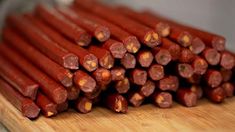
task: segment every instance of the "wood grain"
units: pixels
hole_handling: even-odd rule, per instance
[[[235,98],[227,99],[224,103],[219,105],[210,103],[206,100],[199,101],[199,106],[192,108],[186,108],[181,106],[177,104],[174,104],[174,107],[170,109],[161,109],[156,107],[152,105],[145,105],[139,108],[134,108],[130,107],[128,114],[116,114],[107,110],[103,108],[95,108],[91,113],[87,114],[80,114],[75,111],[70,110],[55,117],[49,119],[42,116],[36,120],[32,121],[22,116],[20,112],[15,109],[0,93],[0,121],[11,131],[54,131],[58,132],[73,131],[90,131],[113,131],[111,132],[120,131],[136,131],[134,132],[141,131],[139,132],[148,131],[167,131],[174,132],[178,131],[183,132],[196,131],[194,132],[203,131],[231,131],[231,132],[235,130]]]

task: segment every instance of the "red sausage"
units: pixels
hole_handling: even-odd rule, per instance
[[[146,81],[146,83],[142,86],[138,86],[139,93],[144,96],[147,97],[149,97],[155,90],[156,86],[154,82],[150,80]]]
[[[101,87],[97,85],[94,91],[92,92],[84,93],[84,96],[88,98],[88,99],[92,99],[93,100],[97,98],[98,98],[102,91],[102,88]]]
[[[136,68],[137,69],[134,69],[131,73],[130,77],[131,79],[129,80],[133,81],[131,82],[137,85],[144,85],[146,83],[147,79],[147,72],[144,70]]]
[[[124,79],[125,77],[126,70],[124,68],[120,67],[115,67],[111,69],[112,81],[119,81]]]
[[[177,90],[179,86],[179,81],[178,77],[174,76],[170,76],[172,75],[168,76],[167,76],[162,79],[159,81],[157,86],[160,90],[165,91],[177,91]]]
[[[152,29],[133,20],[128,18],[111,8],[100,3],[93,3],[89,4],[89,5],[82,1],[75,1],[75,5],[79,7],[81,7],[113,23],[119,26],[129,32],[136,36],[142,43],[150,47],[154,47],[160,44],[161,40],[160,36],[153,30]]]
[[[196,93],[197,97],[197,99],[201,99],[203,95],[203,91],[201,86],[194,85],[193,84],[190,88],[191,91],[195,93]]]
[[[165,76],[164,71],[164,67],[162,65],[155,64],[151,65],[148,69],[148,75],[152,80],[157,81],[161,79]]]
[[[77,70],[74,74],[74,82],[79,88],[80,89],[84,92],[86,93],[93,92],[95,90],[96,86],[96,82],[90,75],[85,72],[81,70]]]
[[[70,86],[72,87],[68,87],[67,90],[68,95],[67,100],[75,100],[79,97],[80,91],[80,89],[76,86]]]
[[[208,63],[209,64],[213,66],[218,65],[220,61],[221,55],[219,52],[212,48],[206,48],[202,53],[202,55]]]
[[[194,37],[192,41],[192,43],[189,47],[190,50],[195,54],[200,54],[206,47],[205,43],[199,38],[198,37]]]
[[[233,73],[233,71],[231,70],[227,70],[223,68],[222,69],[221,67],[220,72],[223,78],[223,82],[226,82],[231,80]]]
[[[172,60],[175,61],[179,59],[180,57],[181,51],[181,47],[177,44],[170,40],[166,38],[162,38],[162,48],[166,49],[170,52]]]
[[[165,92],[159,91],[158,90],[154,92],[153,95],[151,95],[152,102],[157,106],[161,108],[168,108],[172,107],[173,103],[173,99],[171,94],[169,92]]]
[[[131,105],[135,107],[138,107],[142,104],[145,99],[145,97],[141,94],[138,92],[130,92],[128,95],[128,100]]]
[[[123,94],[127,93],[129,91],[130,87],[130,83],[128,78],[124,78],[123,80],[116,81],[114,85],[115,88],[118,93]]]
[[[45,74],[38,69],[25,59],[19,54],[14,50],[10,48],[6,45],[5,44],[1,44],[0,47],[0,51],[1,55],[2,55],[8,59],[9,59],[9,61],[13,63],[34,80],[40,85],[40,90],[47,95],[47,97],[53,101],[57,104],[59,104],[63,102],[67,99],[67,93],[66,89],[57,83]]]
[[[31,118],[29,119],[34,118],[38,117],[38,116],[40,112],[40,108],[30,99],[23,96],[18,92],[10,85],[5,81],[2,79],[0,79],[0,91],[3,96],[15,107],[26,117]]]
[[[114,63],[114,59],[110,52],[107,50],[103,48],[97,46],[91,45],[90,47],[89,45],[88,51],[93,54],[98,58],[100,66],[105,67],[103,68],[109,69],[113,67]]]
[[[166,23],[160,20],[153,17],[148,16],[134,10],[125,6],[118,6],[116,9],[116,11],[120,12],[128,17],[129,17],[141,23],[154,29],[159,35],[163,37],[167,37],[170,33],[170,26]]]
[[[95,70],[92,74],[92,75],[96,81],[98,85],[104,86],[109,84],[110,83],[112,78],[111,79],[111,74],[110,70],[108,70],[104,68],[99,68]]]
[[[127,113],[128,109],[128,105],[127,101],[122,95],[115,93],[113,94],[108,94],[105,98],[104,100],[106,107],[115,112],[120,113]]]
[[[225,69],[229,70],[233,68],[234,68],[235,64],[235,57],[230,53],[225,51],[221,53],[221,58],[220,65]]]
[[[38,5],[35,10],[37,16],[38,16],[44,20],[46,22],[63,34],[78,44],[78,45],[83,46],[87,46],[90,44],[91,40],[91,36],[82,28],[73,23],[67,19],[62,15],[58,13],[55,9],[50,8],[44,5]]]
[[[68,101],[66,101],[60,104],[56,104],[56,108],[58,113],[59,113],[63,112],[67,110],[69,105],[68,106]]]
[[[80,26],[90,33],[91,35],[95,37],[98,41],[103,42],[108,40],[110,36],[110,32],[108,28],[93,21],[89,20],[84,17],[77,14],[72,10],[68,8],[62,7],[64,8],[57,8],[57,12],[58,11],[62,14],[67,18],[78,25],[79,26]]]
[[[202,75],[205,74],[208,68],[208,64],[205,59],[202,58],[198,56],[195,58],[194,59],[193,63],[192,61],[192,66],[194,70],[194,74]]]
[[[103,42],[102,47],[106,49],[107,50],[109,50],[113,57],[119,59],[123,58],[123,57],[127,51],[123,44],[123,43],[120,42],[113,39],[111,39],[107,40],[104,44]]]
[[[2,56],[0,56],[0,76],[13,86],[15,87],[17,91],[23,95],[32,99],[33,100],[37,99],[36,98],[37,93],[39,86],[39,85],[30,78],[27,76],[16,67],[10,63]]]
[[[162,17],[158,15],[148,12],[150,11],[145,11],[143,12],[142,13],[142,14],[149,17],[153,17],[154,18],[162,21],[168,24],[169,24],[170,28],[171,28],[171,32],[169,36],[168,37],[174,41],[179,43],[181,46],[186,47],[190,46],[192,43],[193,36],[187,31],[175,25],[173,25],[173,24]]]
[[[234,85],[233,84],[229,82],[226,82],[224,83],[220,86],[224,89],[226,97],[232,97],[234,94]]]
[[[46,97],[48,96],[46,96],[40,92],[39,92],[37,96],[36,103],[41,109],[42,113],[47,117],[49,117],[53,116],[57,114],[56,104],[55,104]]]
[[[152,55],[151,51],[147,50],[142,50],[138,52],[137,57],[137,61],[139,62],[140,66],[145,67],[149,67],[151,64],[153,60],[153,53]]]
[[[198,37],[203,40],[204,43],[208,46],[212,47],[217,50],[219,51],[223,51],[225,48],[225,42],[226,42],[225,38],[219,35],[207,32],[208,31],[204,31],[190,26],[180,24],[167,18],[163,18],[161,15],[161,20],[164,20],[170,24],[170,26],[174,26],[178,28],[184,29],[184,30],[189,32],[193,35]],[[145,11],[146,16],[147,15],[150,14],[151,16],[151,14],[154,15],[148,11]]]
[[[169,64],[172,59],[172,57],[169,51],[166,49],[160,47],[156,47],[152,49],[152,52],[155,58],[155,60],[158,64],[162,65],[166,66],[165,65]]]
[[[179,88],[177,91],[176,95],[177,94],[176,98],[177,97],[178,102],[187,107],[192,107],[197,105],[198,95],[194,92],[190,90],[192,89],[186,88]]]
[[[123,43],[126,49],[129,53],[135,53],[139,50],[141,46],[137,38],[133,35],[129,33],[123,29],[117,26],[110,22],[106,21],[106,20],[99,17],[90,13],[84,11],[77,8],[73,8],[73,9],[76,13],[93,21],[95,21],[103,25],[108,27],[111,32],[111,37]]]
[[[72,80],[73,76],[71,72],[63,67],[59,65],[50,59],[32,46],[24,40],[12,30],[9,28],[3,30],[3,39],[8,42],[8,44],[15,48],[16,49],[23,55],[27,58],[33,63],[54,79],[59,82],[66,87],[70,87],[72,84]],[[48,66],[49,64],[49,68]]]
[[[180,76],[184,78],[190,78],[194,73],[194,69],[193,68],[190,64],[184,63],[180,63],[178,64],[177,65],[177,71]]]
[[[52,28],[45,23],[39,19],[29,14],[26,14],[25,17],[29,20],[49,37],[54,41],[67,50],[73,53],[79,57],[79,61],[80,65],[82,65],[86,70],[90,72],[95,70],[98,66],[98,59],[94,55],[90,53],[85,49],[81,47],[76,45],[67,39]]]
[[[207,98],[211,101],[215,103],[222,103],[224,100],[226,96],[226,94],[223,88],[219,86],[220,87],[213,88],[215,89],[208,88],[204,88],[205,94]]]
[[[122,59],[121,58],[121,63],[123,66],[124,67],[127,69],[131,69],[135,68],[136,64],[136,60],[135,56],[129,53],[126,53]]]
[[[209,71],[208,69],[204,77],[205,81],[207,84],[209,86],[213,88],[215,88],[219,86],[221,84],[222,80],[222,76],[220,72],[216,70],[209,69]]]
[[[192,51],[187,48],[181,48],[181,53],[179,58],[179,62],[184,63],[190,63],[194,60],[195,56],[195,55]]]
[[[79,97],[79,98],[75,103],[75,108],[80,112],[84,114],[87,113],[91,112],[92,108],[92,100],[91,100],[86,97]]]
[[[62,66],[66,68],[73,69],[78,69],[79,65],[77,56],[69,52],[63,48],[58,45],[58,44],[54,42],[29,21],[23,17],[21,16],[12,15],[7,18],[7,22],[25,36],[31,43],[34,46],[51,59],[53,60]]]

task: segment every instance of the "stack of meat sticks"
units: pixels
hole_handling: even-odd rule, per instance
[[[68,109],[68,107],[74,108],[82,113],[89,113],[94,105],[103,106],[117,113],[126,113],[128,108],[128,104],[137,107],[145,103],[152,103],[161,108],[171,108],[173,100],[185,106],[189,107],[196,106],[199,99],[205,97],[216,103],[220,103],[227,97],[233,96],[234,87],[231,79],[235,63],[234,56],[231,52],[225,50],[225,39],[218,35],[210,33],[178,23],[159,15],[146,11],[138,12],[127,7],[123,6],[111,7],[93,0],[76,0],[70,7],[50,7],[42,5],[38,5],[32,13],[26,13],[22,15],[16,14],[9,15],[6,19],[6,24],[3,30],[2,35],[3,40],[0,45],[0,92],[18,109],[28,118],[37,118],[40,112],[47,117],[53,116]]]

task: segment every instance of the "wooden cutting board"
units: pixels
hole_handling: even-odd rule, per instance
[[[136,132],[138,131],[142,132],[145,131],[150,132],[154,131],[163,132],[167,131],[174,132],[178,131],[182,132],[187,131],[185,132],[193,131],[197,132],[202,131],[228,131],[235,132],[235,98],[227,99],[224,103],[219,105],[213,104],[205,100],[199,101],[198,107],[190,108],[186,108],[176,104],[170,109],[161,109],[156,107],[152,105],[145,105],[139,108],[130,108],[128,114],[116,114],[107,110],[103,108],[95,108],[91,113],[87,114],[80,114],[75,111],[70,110],[55,117],[51,118],[46,118],[41,116],[36,120],[32,121],[22,116],[20,112],[15,109],[0,93],[0,121],[11,131],[24,131],[22,132],[31,131],[43,131],[41,132],[49,131],[63,132],[72,131],[80,131],[84,132],[99,131],[104,132],[109,131],[113,132],[118,131],[132,131]]]

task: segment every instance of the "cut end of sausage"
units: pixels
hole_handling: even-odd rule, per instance
[[[157,35],[159,34],[153,31],[148,31],[150,32],[147,32],[144,38],[144,42],[147,46],[152,48],[158,46],[156,45],[160,45],[161,41],[161,39],[159,35]]]
[[[129,79],[127,78],[123,78],[125,79],[116,82],[115,87],[116,91],[121,94],[127,93],[129,91],[130,87]]]
[[[46,110],[44,112],[42,109],[43,114],[47,117],[50,117],[56,115],[57,113],[56,105],[52,103],[47,105],[46,105],[44,109]]]
[[[205,44],[200,38],[196,37],[192,40],[192,43],[189,48],[194,54],[199,54],[205,49],[206,45]]]
[[[144,84],[144,85],[140,87],[140,92],[143,96],[148,97],[153,93],[156,87],[154,82],[153,82],[149,80]]]
[[[190,33],[186,32],[182,32],[179,37],[178,40],[178,42],[182,45],[180,46],[186,47],[190,46],[192,43],[192,35]]]
[[[30,97],[33,101],[34,99],[35,101],[38,90],[39,86],[38,84],[34,84],[30,86],[29,85],[26,89],[28,90],[24,92],[24,96]]]
[[[125,77],[125,72],[126,72],[124,68],[118,67],[116,67],[112,69],[111,72],[112,77],[112,81],[116,81],[123,80]]]
[[[164,92],[160,92],[162,93],[159,93],[155,99],[155,103],[161,108],[170,108],[172,105],[172,101],[173,103],[172,99],[172,95],[170,93]]]
[[[226,96],[226,94],[223,88],[221,87],[217,87],[213,89],[208,89],[206,90],[207,98],[209,98],[212,102],[217,103],[222,103]]]
[[[208,65],[206,61],[204,59],[200,58],[196,58],[192,64],[192,65],[194,69],[194,73],[200,75],[206,74],[204,73],[207,71]]]
[[[97,98],[100,94],[102,90],[103,89],[99,86],[97,86],[93,92],[89,93],[84,93],[85,96],[89,99],[93,99]]]
[[[182,63],[191,63],[194,59],[195,55],[192,51],[187,48],[183,48],[182,47],[180,56],[179,61]]]
[[[93,74],[94,77],[98,84],[103,85],[108,85],[111,81],[111,74],[110,70],[108,70],[104,68],[98,68]]]
[[[164,91],[177,91],[177,90],[179,86],[179,81],[178,77],[174,76],[169,76],[167,77],[166,77],[160,80],[159,83],[159,87],[158,85],[159,89],[160,89]]]
[[[181,47],[179,45],[175,44],[169,47],[171,48],[168,49],[171,55],[173,61],[175,61],[179,59],[181,54]]]
[[[114,110],[115,112],[122,113],[126,113],[128,108],[127,102],[126,99],[122,96],[117,96],[115,101]]]
[[[84,32],[85,33],[81,34],[79,39],[75,41],[77,42],[76,43],[80,46],[88,46],[89,45],[91,41],[91,37],[88,33]]]
[[[207,61],[210,65],[215,65],[219,64],[221,56],[221,54],[216,50],[212,48],[208,49],[207,48],[204,52],[204,56]]]
[[[38,116],[40,112],[40,108],[31,100],[25,100],[22,105],[22,111],[23,115],[31,119],[33,119],[37,117],[38,117]]]
[[[58,104],[62,103],[66,101],[68,95],[66,90],[62,87],[60,87],[56,89],[53,93],[53,95],[50,95],[53,97],[53,101],[57,104]]]
[[[84,65],[83,66],[87,71],[91,72],[97,69],[98,65],[98,61],[97,57],[92,54],[89,54],[85,56],[83,62],[84,63],[80,63]]]
[[[95,36],[98,41],[103,42],[104,42],[110,38],[110,32],[108,28],[103,26],[100,26],[96,28],[95,32]]]
[[[113,67],[114,63],[114,59],[111,54],[107,53],[109,54],[107,54],[102,58],[99,60],[100,66],[105,67],[103,68],[109,69]]]
[[[63,59],[64,63],[63,63],[65,68],[74,70],[79,69],[79,65],[78,58],[76,55],[72,54],[70,54],[66,55]]]
[[[222,81],[222,77],[221,73],[217,71],[213,71],[213,73],[212,71],[208,78],[208,82],[207,82],[210,87],[214,88],[220,85]]]
[[[170,27],[167,23],[163,23],[161,22],[157,24],[156,29],[157,33],[162,37],[167,37],[170,33]]]
[[[196,94],[192,92],[189,92],[184,94],[184,98],[185,104],[184,105],[188,107],[192,107],[197,105],[197,95]]]
[[[73,85],[73,74],[68,71],[65,77],[64,75],[63,78],[60,80],[62,85],[66,87],[69,87]]]
[[[92,77],[88,76],[85,76],[81,77],[78,81],[77,83],[76,81],[76,83],[81,90],[86,93],[89,92],[87,93],[92,92],[94,91],[96,86],[96,82]]]
[[[113,43],[110,47],[110,50],[109,50],[114,58],[120,59],[123,58],[123,57],[127,51],[123,44],[124,43],[118,42]]]
[[[122,59],[121,60],[121,64],[127,69],[131,69],[135,68],[136,64],[136,60],[135,56],[129,53],[126,53]]]
[[[167,65],[171,60],[171,55],[169,51],[165,49],[160,49],[158,53],[155,55],[155,59],[158,64],[166,66],[164,65]]]
[[[67,88],[68,98],[66,99],[71,100],[76,100],[78,97],[80,93],[80,89],[74,86],[70,86],[72,87]]]
[[[129,98],[129,102],[135,107],[138,107],[143,103],[144,99],[144,98],[141,94],[137,93],[135,93]]]
[[[151,64],[153,60],[153,56],[151,52],[149,51],[142,51],[144,52],[139,52],[138,56],[138,60],[141,66],[144,67],[149,67]]]
[[[129,53],[134,53],[138,52],[141,46],[141,45],[138,40],[135,36],[130,36],[126,38],[123,42],[126,49]]]
[[[89,99],[85,97],[80,97],[82,98],[78,99],[76,107],[78,111],[85,114],[85,113],[89,113],[92,109],[92,101]]]
[[[155,59],[158,64],[162,65],[166,65],[170,62],[172,58],[170,52],[168,50],[164,49],[160,49],[160,51],[155,55]]]
[[[231,54],[227,52],[225,52],[221,54],[221,59],[220,64],[223,68],[228,70],[232,69],[235,65],[235,57]]]
[[[194,71],[191,65],[184,63],[180,64],[178,64],[178,67],[177,65],[179,75],[184,78],[190,78],[194,73]]]
[[[147,72],[143,70],[137,69],[136,69],[132,72],[131,79],[132,77],[132,82],[137,85],[144,85],[146,83],[147,79]]]
[[[213,38],[212,43],[212,47],[218,51],[222,51],[225,50],[225,45],[226,41],[225,38],[224,38],[217,36]]]
[[[149,76],[152,80],[157,81],[163,78],[164,76],[164,67],[161,65],[155,64],[153,65],[149,68],[148,73]]]

